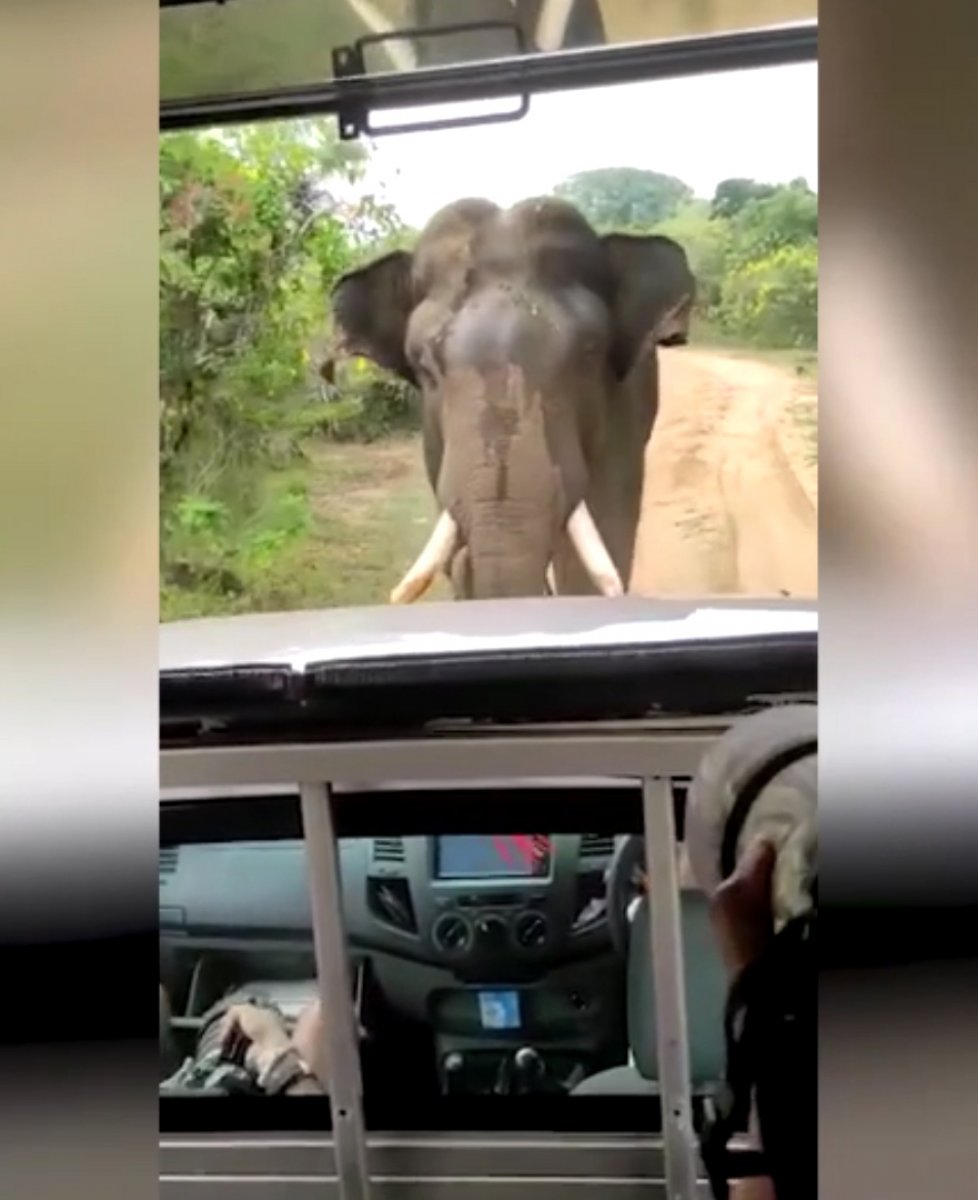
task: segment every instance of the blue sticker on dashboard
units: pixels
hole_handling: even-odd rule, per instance
[[[520,1016],[519,993],[515,991],[502,991],[498,992],[478,992],[481,1025],[485,1030],[512,1030],[520,1028]]]

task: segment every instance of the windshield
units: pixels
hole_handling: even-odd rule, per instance
[[[361,39],[405,29],[428,30],[479,22],[478,29],[459,29],[447,35],[396,39],[373,48],[365,63],[368,72],[400,71],[515,55],[519,37],[527,50],[550,53],[593,47],[750,29],[816,18],[816,0],[668,0],[651,5],[640,0],[574,0],[570,3],[509,3],[504,0],[352,0],[233,0],[227,3],[180,3],[160,6],[160,90],[163,101],[231,93],[244,93],[323,82],[333,76],[332,51]]]
[[[347,606],[558,595],[815,597],[817,590],[817,68],[805,64],[534,96],[529,115],[519,122],[378,138],[374,143],[341,141],[332,118],[165,134],[161,143],[161,606],[164,619]],[[243,21],[248,2],[214,9],[193,6],[164,11],[164,22]]]

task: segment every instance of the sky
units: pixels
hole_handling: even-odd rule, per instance
[[[817,64],[805,64],[533,96],[528,115],[520,121],[491,126],[385,136],[375,139],[368,183],[396,205],[404,221],[418,228],[441,206],[464,195],[484,197],[503,204],[546,192],[571,174],[602,167],[631,166],[680,177],[701,197],[710,198],[718,182],[729,177],[748,177],[779,184],[801,176],[817,191]],[[417,120],[420,115],[446,116],[460,108],[444,104],[437,109],[392,113],[386,119]]]

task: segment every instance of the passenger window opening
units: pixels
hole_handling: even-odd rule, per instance
[[[638,785],[616,781],[590,803],[581,789],[562,815],[559,789],[541,790],[535,802],[546,834],[498,833],[532,795],[524,788],[515,805],[502,788],[484,794],[478,809],[456,807],[466,818],[446,833],[447,802],[434,809],[439,832],[349,837],[338,827],[337,851],[354,1011],[367,1112],[391,1092],[391,1078],[411,1079],[402,1109],[470,1102],[615,1098],[659,1099],[661,1082],[649,937],[647,872],[640,829],[642,792]],[[320,996],[308,878],[309,847],[301,837],[167,844],[161,852],[161,985],[169,1001],[171,1040],[184,1060],[200,1054],[214,1010],[250,1001],[274,1005],[288,1031]],[[680,892],[684,945],[700,1012],[715,1016],[722,992],[719,965],[708,936],[705,902],[685,872],[682,842],[672,849]],[[693,1030],[693,1103],[698,1121],[723,1072],[718,1018],[709,1038],[700,1026]],[[681,815],[688,780],[668,780],[669,808]],[[578,832],[591,815],[596,832]]]

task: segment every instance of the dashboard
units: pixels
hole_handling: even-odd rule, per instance
[[[603,953],[609,944],[605,905],[605,878],[617,844],[613,834],[499,835],[467,835],[345,838],[338,843],[345,923],[351,948],[444,969],[459,979],[477,981],[537,977],[561,964]],[[282,841],[188,844],[163,848],[160,861],[160,925],[163,938],[250,941],[310,939],[310,905],[303,843]]]

